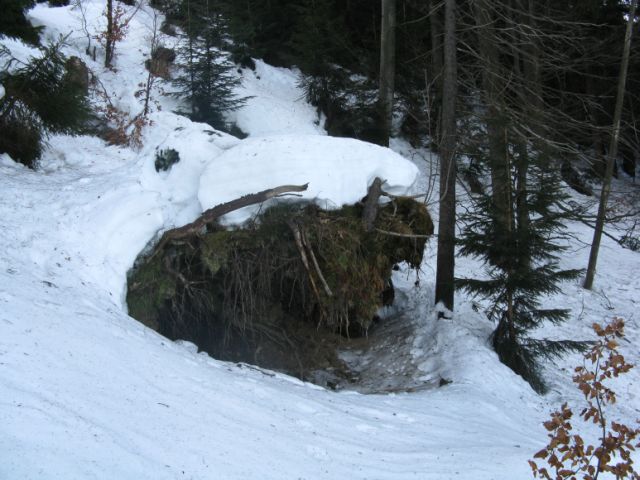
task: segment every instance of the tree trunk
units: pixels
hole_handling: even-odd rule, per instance
[[[395,39],[396,17],[396,0],[381,0],[382,15],[381,26],[380,68],[379,91],[379,106],[381,126],[381,144],[388,147],[391,129],[393,106],[395,71]]]
[[[525,95],[523,99],[525,105],[523,110],[530,123],[529,127],[532,133],[529,137],[521,139],[518,143],[518,162],[516,172],[516,213],[515,218],[518,231],[525,234],[518,237],[523,238],[529,230],[530,216],[528,198],[528,177],[531,160],[528,151],[529,143],[533,145],[539,156],[548,147],[544,145],[545,127],[542,119],[544,106],[543,102],[540,66],[540,54],[537,35],[538,32],[535,19],[534,0],[517,0],[515,6],[520,12],[518,23],[530,27],[521,32],[521,44],[524,45],[522,61],[522,74],[521,79]],[[521,252],[527,256],[522,261],[530,263],[529,252]]]
[[[490,0],[471,0],[476,22],[479,55],[482,61],[482,81],[486,112],[486,123],[488,140],[489,166],[491,174],[491,193],[495,236],[492,241],[501,246],[509,246],[513,241],[513,211],[511,185],[511,160],[508,149],[508,126],[503,99],[503,94],[505,79],[499,57],[497,33],[495,27],[495,13]],[[514,297],[512,288],[508,287],[505,292],[505,302],[507,306],[505,317],[500,321],[506,323],[511,341],[515,343],[514,312]],[[515,259],[506,252],[502,258],[496,258],[495,263],[498,268],[504,271],[508,278],[512,278]]]
[[[442,94],[442,133],[440,145],[440,192],[439,223],[435,303],[441,302],[448,310],[452,311],[454,306],[455,229],[456,217],[455,191],[456,183],[456,110],[457,82],[456,25],[456,0],[445,0],[445,23],[443,89]]]
[[[482,78],[483,90],[486,107],[486,120],[489,149],[489,164],[491,172],[491,185],[493,206],[496,211],[496,220],[499,224],[497,230],[502,237],[511,231],[512,224],[510,159],[508,154],[506,120],[502,105],[502,95],[504,79],[500,66],[500,62],[496,42],[494,22],[491,7],[491,2],[487,0],[473,0],[474,15],[476,20],[476,29],[478,37],[479,54],[483,61]],[[497,238],[497,242],[504,242],[506,238]]]
[[[592,289],[597,260],[605,219],[606,208],[611,186],[611,176],[612,178],[617,153],[619,138],[623,103],[625,94],[626,82],[629,61],[631,41],[632,37],[635,15],[638,0],[632,0],[628,19],[618,85],[614,117],[613,128],[607,160],[605,175],[603,182],[598,212],[594,234],[584,286],[587,289]]]
[[[105,68],[111,68],[112,64],[113,57],[114,43],[113,6],[113,0],[107,0],[107,25],[105,45]]]
[[[440,119],[442,98],[443,56],[442,21],[440,13],[440,8],[436,8],[437,1],[431,0],[428,7],[430,12],[431,50],[431,75],[427,77],[428,85],[425,85],[432,94],[429,116],[430,122],[430,135],[435,144],[439,147],[440,142],[441,118]]]
[[[599,95],[596,88],[594,77],[602,73],[593,71],[593,67],[586,79],[586,95],[591,98],[588,104],[588,112],[590,121],[593,126],[593,132],[592,132],[594,156],[590,168],[591,174],[600,179],[604,178],[606,170],[606,152],[604,144],[603,135],[601,127],[607,123],[601,119],[602,115],[593,103]]]

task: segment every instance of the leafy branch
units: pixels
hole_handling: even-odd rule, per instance
[[[559,410],[552,413],[550,419],[543,424],[548,433],[549,441],[548,445],[533,456],[537,459],[547,462],[548,467],[539,467],[534,460],[528,461],[535,477],[550,480],[575,480],[580,473],[583,480],[597,480],[600,474],[605,472],[613,474],[616,479],[640,479],[640,475],[634,469],[631,454],[640,444],[636,440],[640,434],[640,428],[633,428],[607,419],[606,406],[615,404],[617,400],[615,392],[605,383],[633,369],[633,365],[626,363],[625,359],[619,351],[619,339],[624,338],[624,320],[615,317],[610,324],[604,327],[594,323],[593,327],[599,339],[585,355],[584,365],[576,368],[573,380],[585,398],[586,406],[579,415],[583,422],[590,422],[597,425],[600,431],[598,442],[594,444],[587,444],[579,434],[572,433],[573,427],[571,423],[574,413],[565,402]]]

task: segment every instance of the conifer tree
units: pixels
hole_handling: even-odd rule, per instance
[[[0,16],[0,35],[5,35],[11,37],[17,37],[22,39],[29,43],[35,44],[39,43],[38,33],[39,29],[32,26],[25,16],[25,11],[34,6],[35,0],[3,0],[2,5],[2,13]]]
[[[60,51],[61,43],[40,47],[41,54],[25,63],[12,57],[8,51],[0,51],[0,63],[4,70],[12,71],[0,77],[6,91],[5,96],[0,99],[0,153],[6,152],[15,160],[30,166],[40,157],[44,139],[50,133],[61,133],[72,134],[80,132],[90,114],[90,110],[83,87],[74,82],[66,68],[66,59]]]
[[[295,31],[298,24],[299,16],[298,7],[312,3],[305,0],[271,0],[266,2],[262,0],[218,0],[218,4],[229,22],[229,28],[234,40],[233,50],[238,53],[264,59],[268,63],[278,66],[288,66],[295,62],[292,56],[291,38]]]
[[[476,208],[462,216],[463,232],[460,240],[461,254],[479,258],[486,264],[488,279],[457,279],[457,286],[470,293],[485,298],[491,306],[487,312],[488,317],[498,323],[492,335],[492,343],[501,361],[527,380],[536,391],[545,392],[545,385],[540,373],[539,358],[558,356],[568,351],[583,349],[583,344],[573,341],[556,341],[530,338],[529,333],[547,322],[558,324],[567,319],[570,310],[554,308],[541,308],[541,297],[560,292],[559,282],[574,279],[581,274],[581,270],[561,270],[558,265],[558,255],[564,248],[557,243],[562,238],[564,215],[556,206],[564,198],[557,171],[549,165],[549,156],[544,151],[528,152],[526,158],[515,151],[519,139],[510,131],[509,147],[511,181],[507,189],[509,212],[509,226],[503,224],[504,212],[496,204],[490,192],[479,196]],[[519,162],[529,162],[529,172],[526,192],[519,191],[516,182]],[[515,215],[520,197],[524,193],[529,215],[524,219]]]
[[[182,46],[179,50],[177,64],[182,71],[172,82],[175,88],[174,95],[185,100],[188,108],[179,112],[188,116],[193,120],[208,123],[214,127],[223,130],[227,128],[223,113],[239,108],[247,99],[235,96],[234,89],[240,82],[233,74],[235,67],[230,61],[228,55],[220,49],[226,41],[226,28],[221,15],[213,9],[210,0],[193,1],[186,0],[186,33],[182,39]]]
[[[545,104],[540,68],[539,39],[545,36],[535,22],[542,17],[536,14],[532,0],[506,3],[473,0],[472,5],[476,24],[478,69],[481,80],[482,106],[476,107],[481,133],[476,139],[474,161],[490,174],[490,189],[477,195],[476,208],[462,216],[461,253],[482,259],[487,267],[487,279],[458,279],[458,286],[473,294],[485,297],[489,301],[488,317],[498,322],[492,337],[493,345],[501,360],[528,381],[536,391],[542,392],[545,388],[540,372],[540,358],[558,355],[570,350],[583,348],[581,343],[572,341],[551,341],[531,337],[531,332],[546,322],[559,323],[567,318],[569,310],[554,308],[541,308],[542,297],[559,292],[560,282],[576,278],[580,270],[563,270],[557,265],[566,214],[560,206],[565,196],[561,187],[559,169],[552,159],[559,156],[558,144],[547,126],[554,110]],[[515,36],[525,48],[511,50],[511,42]],[[549,69],[554,67],[548,62],[541,65]],[[503,21],[495,21],[500,14]]]

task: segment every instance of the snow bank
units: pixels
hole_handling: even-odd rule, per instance
[[[228,150],[208,165],[201,178],[198,197],[204,210],[242,196],[282,185],[299,184],[309,184],[308,190],[303,193],[303,198],[314,201],[323,208],[332,209],[357,202],[366,195],[368,187],[376,176],[386,180],[384,190],[394,194],[405,194],[416,179],[418,171],[415,165],[389,149],[356,140],[321,136],[292,136],[284,135],[245,140],[237,146]],[[240,223],[251,217],[260,206],[253,206],[226,215],[224,220],[227,224]]]
[[[260,136],[285,134],[327,134],[320,125],[320,120],[315,109],[305,101],[303,90],[298,85],[300,76],[299,72],[271,66],[260,60],[256,60],[256,71],[244,70],[241,87],[237,91],[238,96],[249,97],[245,106],[229,115],[230,120],[235,121],[241,130],[252,136]]]

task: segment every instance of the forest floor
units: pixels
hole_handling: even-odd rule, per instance
[[[262,142],[285,157],[278,173],[301,162],[311,182],[322,186],[335,183],[331,174],[344,175],[343,188],[322,200],[361,198],[373,174],[397,179],[396,188],[412,193],[426,193],[430,212],[437,214],[436,157],[396,139],[391,145],[395,153],[350,141],[324,140],[315,109],[303,102],[296,72],[257,62],[257,71],[242,71],[243,93],[255,96],[233,117],[250,138],[240,140],[174,114],[175,100],[156,94],[162,110],[153,112],[140,147],[109,146],[96,137],[51,136],[39,169],[31,171],[0,154],[0,479],[284,479],[429,479],[506,480],[532,478],[527,461],[548,441],[542,422],[565,401],[578,412],[585,404],[571,380],[574,367],[583,363],[578,353],[544,365],[550,392],[542,396],[500,362],[487,341],[494,326],[483,313],[488,304],[459,293],[453,318],[438,320],[433,304],[436,241],[429,242],[419,274],[402,266],[393,276],[398,303],[370,333],[375,342],[367,347],[354,343],[343,351],[342,358],[360,371],[358,385],[335,392],[282,374],[219,361],[199,352],[190,343],[169,341],[128,316],[124,296],[127,274],[138,254],[163,230],[191,221],[216,198],[211,191],[237,195],[227,177],[216,178],[216,160],[239,146]],[[545,300],[548,305],[572,309],[572,316],[563,326],[542,328],[536,335],[581,340],[594,339],[591,323],[624,317],[628,332],[621,351],[631,363],[640,364],[640,254],[604,237],[594,290],[584,291],[579,280],[563,284],[561,293]],[[80,56],[97,75],[121,108],[135,115],[141,107],[135,88],[146,76],[144,65],[153,12],[143,9],[132,19],[127,37],[116,49],[116,74],[85,56],[86,37],[73,33],[65,53]],[[609,410],[608,417],[632,425],[640,416],[640,367],[613,383],[620,400]],[[29,14],[49,38],[79,30],[79,13],[71,7],[50,8],[41,3]],[[573,221],[560,267],[585,268],[592,229]],[[242,159],[220,172],[234,176],[252,190],[280,179],[257,171],[245,149]],[[168,172],[158,174],[154,168],[156,150],[169,147],[179,150],[182,160]],[[616,204],[627,203],[639,188],[629,178],[614,181]],[[478,276],[484,271],[480,261],[458,257],[457,276]],[[101,29],[103,2],[88,2],[88,28]],[[1,40],[16,55],[38,54],[19,42]],[[341,158],[338,172],[324,170],[318,156]],[[588,441],[598,437],[592,425],[579,430]],[[577,206],[594,200],[572,193]],[[368,166],[356,159],[350,169],[349,158],[369,158]],[[465,206],[465,188],[458,192]],[[167,46],[176,40],[162,37]]]

